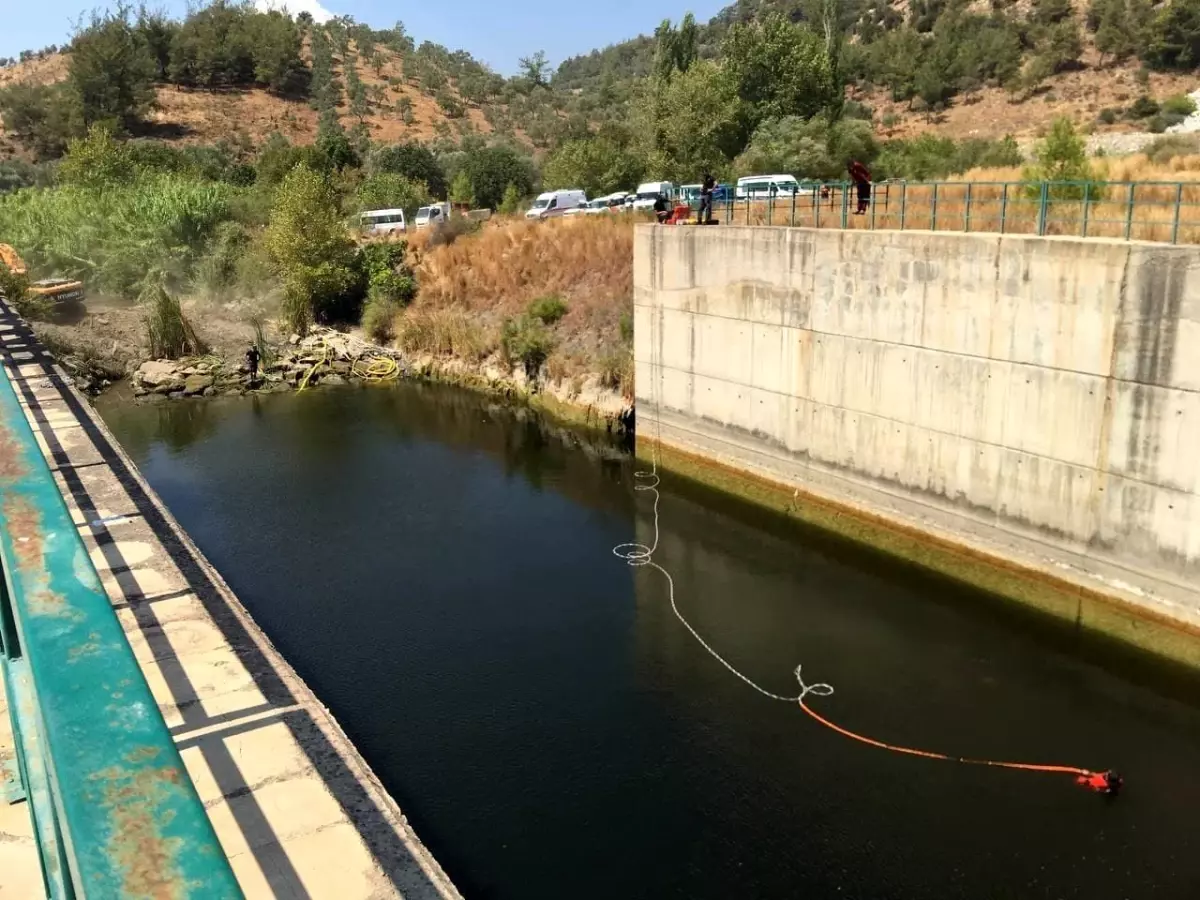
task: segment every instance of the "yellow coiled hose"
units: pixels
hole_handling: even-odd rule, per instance
[[[351,374],[367,382],[382,382],[397,379],[400,374],[400,367],[393,357],[380,353],[365,344],[351,361]],[[309,385],[312,378],[319,368],[324,365],[331,365],[336,357],[336,351],[322,336],[310,349],[316,350],[319,355],[298,383],[297,391],[304,391]]]

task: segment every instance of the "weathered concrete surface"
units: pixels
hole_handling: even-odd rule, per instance
[[[640,436],[656,436],[655,409],[661,409],[662,442],[802,490],[866,514],[1027,567],[1189,629],[1200,622],[1200,248],[1013,236],[730,227],[697,229],[643,226],[635,241],[635,353]],[[1082,619],[1086,613],[1068,606],[1059,613]]]
[[[335,721],[259,630],[232,593],[162,505],[95,414],[18,319],[0,307],[0,346],[8,372],[131,644],[244,891],[248,898],[456,898],[460,896]],[[0,864],[0,897],[30,898],[22,872]],[[0,863],[7,863],[8,814],[0,812]]]

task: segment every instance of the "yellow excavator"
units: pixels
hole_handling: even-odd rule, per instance
[[[58,305],[81,303],[84,299],[84,284],[78,280],[59,278],[51,278],[30,282],[27,289],[29,294],[46,299]],[[28,272],[25,262],[11,245],[0,243],[0,265],[6,268],[13,274],[19,276],[27,276]]]

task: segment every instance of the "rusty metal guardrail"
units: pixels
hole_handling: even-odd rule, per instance
[[[0,657],[15,740],[19,779],[17,791],[29,804],[48,898],[172,898],[178,900],[211,900],[243,897],[230,867],[12,387],[6,371],[0,375],[0,560],[4,575],[0,601]]]

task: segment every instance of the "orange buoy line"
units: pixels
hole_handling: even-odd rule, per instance
[[[651,543],[629,542],[617,545],[611,552],[632,567],[646,566],[659,571],[666,580],[671,608],[680,622],[707,653],[734,675],[760,694],[772,700],[798,704],[801,709],[816,722],[847,738],[888,751],[930,759],[1014,770],[1073,775],[1077,784],[1098,793],[1115,796],[1124,784],[1123,778],[1114,770],[1094,771],[1082,767],[970,758],[892,744],[854,732],[834,723],[811,708],[806,702],[807,696],[832,696],[834,688],[826,683],[805,684],[799,666],[793,671],[801,689],[797,696],[781,695],[768,690],[740,671],[707,642],[682,614],[676,602],[674,581],[669,571],[653,560],[660,539],[658,450],[661,440],[661,420],[656,396],[655,421],[659,432],[654,442],[651,470],[634,472],[635,492],[650,492],[653,496],[653,539]],[[659,381],[656,393],[661,398],[663,371],[662,365],[652,360],[652,372],[656,367]],[[652,348],[658,344],[653,338],[654,323],[652,319]]]

